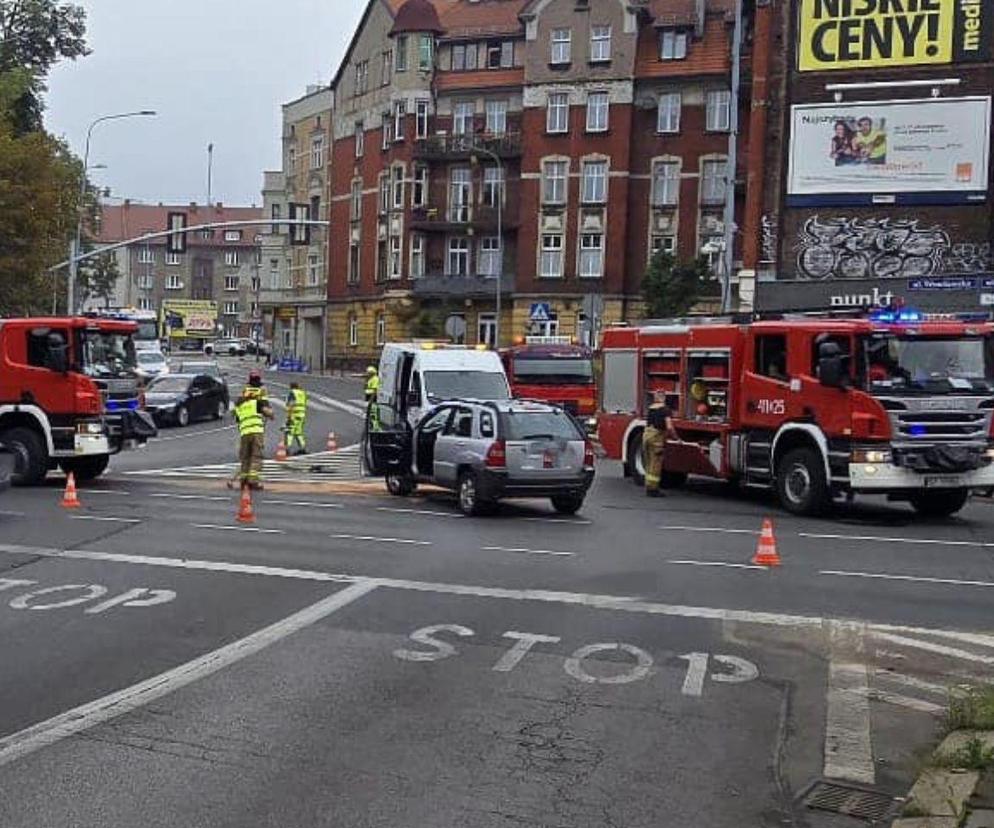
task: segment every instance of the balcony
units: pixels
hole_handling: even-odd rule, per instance
[[[475,206],[473,207],[461,207],[447,210],[443,208],[415,208],[412,213],[411,228],[423,232],[466,233],[497,233],[497,211],[496,207]],[[518,226],[517,206],[512,207],[504,207],[502,219],[503,231],[516,230]]]
[[[507,133],[499,135],[472,133],[455,135],[439,135],[417,140],[414,146],[414,157],[419,160],[436,161],[451,161],[468,159],[475,154],[479,154],[484,162],[489,158],[485,153],[479,153],[479,148],[490,151],[502,159],[513,159],[520,158],[522,154],[522,142],[520,133]]]
[[[269,288],[260,289],[258,301],[260,305],[267,306],[286,304],[311,304],[322,303],[327,300],[327,287],[325,283],[315,286],[298,286],[275,289]]]
[[[491,276],[469,275],[461,276],[449,275],[439,272],[431,272],[420,278],[411,281],[413,296],[423,298],[472,298],[481,299],[492,298],[496,291],[496,278]],[[501,278],[501,296],[509,296],[513,293],[516,279],[513,273],[504,273]]]

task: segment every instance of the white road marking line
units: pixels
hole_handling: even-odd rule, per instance
[[[23,512],[13,511],[0,510],[0,516],[7,517],[26,517],[26,513]]]
[[[874,536],[859,536],[839,534],[798,532],[797,536],[812,539],[861,541],[918,545],[933,545],[984,548],[994,548],[994,542],[967,541],[935,539],[923,539],[896,537]]]
[[[233,497],[187,494],[154,493],[147,496],[151,498],[174,499],[188,501],[232,501]]]
[[[872,633],[875,639],[885,641],[889,643],[921,650],[947,656],[952,658],[981,664],[994,665],[994,657],[978,654],[971,651],[946,646],[931,641],[894,634],[884,631],[874,631]],[[926,634],[930,633],[926,630],[922,630]]]
[[[985,587],[994,587],[994,582],[973,580],[954,579],[892,574],[829,570],[821,570],[818,574],[824,576],[845,577],[922,583],[949,585]]]
[[[92,489],[83,487],[79,490],[87,496],[92,495],[123,496],[131,496],[132,492],[123,490],[103,489]]]
[[[168,671],[127,688],[63,713],[6,737],[0,739],[0,766],[10,764],[38,750],[135,710],[190,684],[214,674],[256,653],[281,640],[318,622],[373,591],[377,585],[375,581],[368,580],[353,584],[301,611],[247,636]]]
[[[903,707],[935,716],[941,716],[946,712],[944,707],[930,702],[902,695],[876,689],[869,691],[867,695],[869,699]]]
[[[677,565],[703,567],[714,567],[762,571],[766,571],[770,568],[756,565],[738,563],[705,561],[681,560],[668,560],[667,564]]]
[[[553,556],[567,557],[575,555],[571,552],[548,550],[539,550],[524,548],[496,546],[485,546],[481,548],[485,551],[497,551],[521,554]]]
[[[823,775],[831,779],[842,779],[871,785],[875,783],[875,769],[871,741],[868,673],[866,664],[851,661],[850,649],[854,647],[859,652],[862,648],[862,628],[858,625],[833,623],[831,630],[831,654],[828,676]]]
[[[923,692],[941,696],[944,698],[948,697],[950,690],[949,686],[940,685],[924,681],[913,676],[893,672],[882,668],[878,668],[873,672],[877,678],[883,681],[903,685],[914,689]]]
[[[105,516],[75,515],[70,515],[71,520],[84,521],[109,522],[114,522],[132,524],[137,524],[141,522],[140,519]]]
[[[210,524],[199,524],[195,523],[190,525],[195,528],[210,530],[257,533],[270,534],[285,534],[284,530],[242,526],[234,526]]]
[[[588,520],[563,518],[539,517],[517,517],[516,520],[557,524],[577,525],[582,526],[592,525],[592,521]]]
[[[663,525],[656,528],[663,530],[710,533],[759,535],[759,530],[712,527],[682,526],[684,525]]]
[[[451,512],[424,510],[405,508],[381,507],[377,507],[375,511],[404,514],[409,514],[433,516],[443,517],[457,519],[464,519],[464,515]]]
[[[184,440],[193,439],[202,435],[209,435],[232,430],[238,427],[236,424],[210,429],[201,430],[168,437],[154,438],[150,441],[150,445],[180,440]]]
[[[333,534],[328,536],[333,539],[351,540],[367,542],[371,542],[392,543],[406,545],[431,546],[434,542],[421,540],[386,537],[344,534]]]
[[[308,501],[299,501],[271,500],[267,499],[260,502],[264,505],[289,506],[298,507],[318,508],[325,509],[345,509],[344,504],[334,503],[327,503]]]

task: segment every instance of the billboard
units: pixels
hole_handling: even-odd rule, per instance
[[[805,72],[938,65],[990,60],[991,54],[993,1],[989,0],[798,0],[798,70]]]
[[[983,203],[987,193],[990,138],[991,97],[968,97],[866,102],[802,104],[793,106],[787,195],[789,206],[830,204],[839,205],[923,203]]]
[[[207,300],[164,300],[162,304],[162,323],[170,338],[214,338],[217,334],[218,307],[216,302]]]

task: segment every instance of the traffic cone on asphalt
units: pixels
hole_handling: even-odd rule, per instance
[[[782,562],[777,550],[772,521],[768,518],[764,519],[761,533],[755,554],[752,560],[752,564],[756,566],[773,567],[780,566]]]
[[[74,475],[71,471],[68,476],[63,498],[61,502],[61,506],[68,509],[75,509],[80,508],[81,504],[78,498]]]
[[[243,486],[241,490],[241,496],[238,513],[236,518],[238,523],[250,524],[255,522],[255,517],[252,502],[251,489],[247,486]]]
[[[278,444],[276,452],[275,459],[278,462],[285,462],[288,456],[285,442],[282,438]]]
[[[333,431],[329,432],[326,447],[329,452],[337,451],[338,447],[337,437]]]

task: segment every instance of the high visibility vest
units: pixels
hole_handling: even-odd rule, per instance
[[[261,386],[254,386],[248,385],[243,388],[241,397],[245,399],[256,399],[266,401],[268,401],[268,394],[265,388]]]
[[[380,384],[380,379],[378,374],[374,374],[368,378],[365,388],[365,394],[368,401],[376,398]]]
[[[300,388],[291,390],[292,401],[291,401],[288,413],[292,419],[302,420],[306,418],[306,413],[308,400],[306,392]]]
[[[263,434],[265,429],[263,416],[259,412],[259,399],[248,399],[238,403],[235,407],[235,415],[238,422],[239,430],[240,435],[244,437],[257,434]]]

